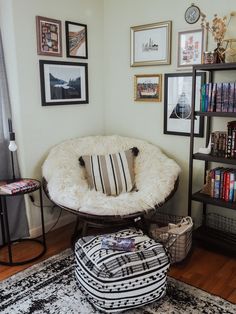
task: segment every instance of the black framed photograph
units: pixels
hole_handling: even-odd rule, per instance
[[[164,104],[164,134],[168,134],[186,136],[190,136],[191,121],[192,107],[192,73],[173,73],[169,74],[165,74]],[[196,112],[200,110],[201,93],[201,87],[204,83],[205,79],[205,73],[198,73],[196,77],[196,89],[195,108]],[[204,133],[204,118],[197,116],[195,119],[194,132],[195,136],[199,137],[203,137]]]
[[[87,32],[87,25],[79,23],[69,22],[71,21],[67,21],[65,22],[66,32],[66,41],[67,53],[67,57],[74,58],[82,58],[87,59],[88,57]]]
[[[40,70],[41,92],[42,104],[43,106],[58,105],[83,104],[88,103],[89,96],[88,95],[88,67],[87,63],[62,62],[46,60],[39,60]]]

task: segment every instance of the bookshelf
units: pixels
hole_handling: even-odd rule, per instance
[[[236,254],[236,221],[232,219],[232,223],[235,228],[235,230],[228,232],[227,225],[225,230],[219,230],[207,225],[207,216],[209,213],[209,205],[222,207],[222,218],[226,211],[236,211],[236,202],[228,202],[222,199],[214,198],[206,194],[204,194],[199,191],[193,191],[193,182],[194,184],[193,171],[194,161],[199,160],[203,162],[204,172],[204,183],[205,181],[207,170],[212,169],[211,162],[235,166],[236,164],[236,159],[220,157],[204,154],[194,152],[194,142],[195,138],[194,131],[194,121],[196,116],[204,117],[206,125],[205,138],[205,146],[207,147],[212,131],[212,121],[215,117],[232,118],[236,120],[236,112],[207,112],[195,111],[195,100],[196,92],[195,88],[196,84],[196,76],[199,71],[203,71],[208,73],[207,83],[211,83],[215,82],[215,72],[220,71],[236,71],[236,63],[228,63],[224,64],[202,64],[193,66],[192,95],[192,112],[194,113],[191,118],[190,144],[189,167],[188,205],[188,215],[192,216],[192,205],[193,201],[202,203],[202,211],[203,215],[202,224],[194,233],[194,237],[210,248],[215,248],[228,253]]]

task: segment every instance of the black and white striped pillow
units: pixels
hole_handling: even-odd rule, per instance
[[[95,189],[96,191],[100,191],[108,195],[113,195],[115,196],[121,193],[129,192],[133,189],[134,185],[134,157],[138,155],[139,150],[135,146],[134,148],[124,151],[112,154],[102,155],[86,155],[79,158],[80,165],[85,167],[87,175],[87,179],[91,189]]]

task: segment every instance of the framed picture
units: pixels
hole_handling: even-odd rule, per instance
[[[166,22],[163,22],[131,27],[131,66],[161,65],[166,64],[170,64],[171,60],[171,30],[172,24],[171,20]]]
[[[88,103],[88,70],[87,63],[62,62],[45,60],[39,60],[40,70],[41,91],[42,103],[43,106],[55,105],[78,104],[84,104]]]
[[[36,16],[36,20],[37,42],[37,53],[40,55],[46,55],[62,57],[62,49],[61,28],[61,21],[44,17],[40,16]]]
[[[159,102],[161,101],[162,85],[162,75],[160,74],[145,74],[143,75],[135,75],[134,80],[134,87],[135,101],[154,101]]]
[[[195,29],[197,30],[193,30],[183,31],[178,33],[178,57],[177,64],[178,68],[184,68],[192,66],[192,65],[201,64],[202,62],[204,47],[204,34],[203,29]]]
[[[165,74],[164,104],[164,134],[170,134],[186,136],[190,135],[192,103],[192,73],[174,73],[172,74]],[[196,90],[195,107],[196,111],[200,110],[201,91],[201,87],[204,83],[205,79],[205,73],[198,73],[196,79]],[[196,137],[203,137],[204,131],[204,121],[203,117],[198,116],[195,121],[194,132]]]
[[[87,39],[87,25],[83,24],[76,23],[68,21],[65,22],[66,30],[66,39],[67,53],[67,57],[76,58],[84,58],[84,59],[88,58]]]

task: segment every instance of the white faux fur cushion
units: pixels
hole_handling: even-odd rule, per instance
[[[158,147],[141,140],[126,137],[116,136],[93,136],[73,139],[65,141],[58,145],[52,148],[42,167],[43,176],[48,183],[48,189],[51,199],[56,203],[72,209],[97,215],[125,215],[149,209],[153,207],[157,204],[163,202],[173,189],[176,180],[180,172],[180,168],[175,161],[167,157]],[[138,191],[120,194],[119,196],[108,196],[100,192],[90,190],[85,175],[85,169],[79,165],[78,159],[81,155],[102,154],[115,153],[122,150],[126,150],[135,145],[139,150],[139,154],[135,159],[135,181]]]

